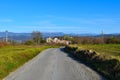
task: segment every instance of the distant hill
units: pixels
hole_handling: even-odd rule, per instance
[[[60,32],[45,32],[43,33],[42,34],[42,35],[44,39],[48,37],[53,37],[51,38],[58,36],[62,36],[66,35],[73,36],[91,36],[98,37],[103,36],[99,34],[93,34],[89,33],[83,34],[77,34],[73,33],[67,34]],[[31,33],[20,33],[8,32],[8,38],[11,40],[19,41],[20,42],[25,41],[31,39]],[[118,33],[114,34],[104,34],[104,36],[108,37],[115,36],[120,36],[120,34],[116,34]],[[5,39],[5,32],[0,32],[0,39]]]
[[[120,37],[120,33],[115,33],[113,34],[108,34],[100,35],[102,34],[96,35],[94,36],[97,37],[102,37],[100,36],[108,37],[112,37],[112,36],[116,37]]]
[[[25,41],[31,39],[31,34],[29,33],[18,33],[8,32],[8,38],[9,40],[13,40],[19,42]],[[6,33],[4,32],[0,32],[0,39],[4,40],[6,35]]]
[[[28,40],[32,38],[31,35],[31,33],[20,33],[8,32],[8,39],[10,40],[14,40],[20,42]],[[42,35],[44,39],[48,37],[52,37],[52,38],[56,36],[64,36],[66,34],[59,32],[55,32],[49,33],[51,32],[45,32],[47,33],[42,33]],[[4,32],[0,32],[0,39],[5,40],[6,33]]]

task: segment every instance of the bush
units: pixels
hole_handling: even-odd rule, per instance
[[[28,41],[27,41],[23,44],[28,45],[33,45],[34,43],[34,42],[30,40]]]
[[[0,48],[8,45],[8,43],[4,42],[0,42]]]

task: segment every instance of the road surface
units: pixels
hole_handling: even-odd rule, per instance
[[[37,56],[31,60],[29,62],[25,64],[14,72],[13,72],[5,78],[3,79],[6,80],[106,80],[97,73],[83,64],[78,62],[63,51],[62,52],[62,48],[51,48],[53,49],[48,49],[42,52]]]

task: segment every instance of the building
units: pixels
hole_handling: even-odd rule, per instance
[[[47,44],[48,43],[52,43],[53,41],[53,39],[49,37],[49,38],[46,39]]]
[[[61,39],[55,38],[53,39],[49,37],[49,38],[46,39],[46,42],[49,43],[53,43],[60,44],[64,44],[68,45],[72,42],[71,41],[63,40],[59,40]]]

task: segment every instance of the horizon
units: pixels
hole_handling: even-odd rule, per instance
[[[7,30],[10,32],[21,33],[29,33],[33,31],[48,32],[59,32],[68,33],[83,34],[87,33],[96,34],[101,34],[102,31],[106,34],[120,33],[120,10],[119,12],[120,6],[120,1],[118,0],[75,0],[43,0],[29,0],[31,1],[25,0],[18,0],[20,1],[12,0],[1,0],[0,3],[0,11],[1,9],[0,18],[0,32],[3,32]]]
[[[76,34],[83,35],[81,34],[86,35],[96,35],[107,34],[105,35],[109,34],[107,35],[112,34],[120,34],[120,33],[103,33],[105,32],[97,33],[71,33],[59,32],[40,32],[43,33],[58,33],[69,34],[73,34],[78,35]],[[25,33],[26,34],[30,34],[34,31],[28,32],[12,32],[8,31],[8,33],[13,33],[17,34],[15,33],[20,34]],[[0,31],[0,33],[6,33],[6,31]]]

